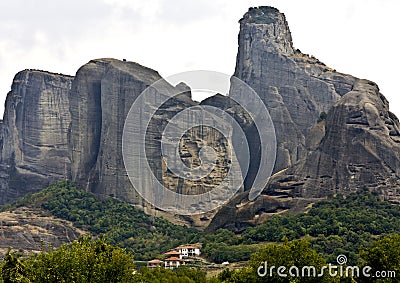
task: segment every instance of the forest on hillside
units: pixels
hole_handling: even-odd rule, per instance
[[[88,250],[88,258],[93,257],[100,261],[96,264],[105,265],[104,270],[108,268],[124,273],[135,269],[134,261],[148,260],[159,257],[163,253],[181,244],[202,243],[202,257],[208,262],[218,264],[225,262],[247,262],[247,267],[234,271],[226,270],[210,282],[255,282],[245,278],[252,278],[257,264],[266,258],[270,262],[307,264],[307,260],[314,264],[336,263],[337,255],[346,255],[348,264],[362,266],[367,264],[383,270],[398,270],[400,259],[400,214],[399,207],[373,194],[366,191],[348,196],[339,195],[313,205],[309,211],[297,215],[283,214],[274,216],[258,226],[250,227],[240,234],[221,228],[214,233],[206,233],[189,227],[176,225],[164,219],[150,216],[128,204],[113,198],[99,200],[92,194],[79,189],[74,184],[64,181],[55,184],[39,192],[25,196],[14,203],[0,207],[3,212],[17,207],[24,206],[40,208],[59,218],[71,221],[75,226],[90,232],[89,236],[79,239],[70,245],[66,244],[57,250],[44,246],[41,254],[22,257],[15,251],[11,250],[5,255],[2,265],[3,278],[10,276],[44,278],[49,270],[78,259],[77,251]],[[148,278],[175,278],[178,271],[155,270],[141,269],[142,281],[129,281],[139,278],[114,282],[153,282]],[[194,267],[179,271],[186,281],[169,281],[172,282],[206,282],[205,271]],[[56,282],[33,279],[8,281],[4,278],[4,282]],[[104,263],[98,253],[104,253],[109,257],[118,257],[117,261],[109,262],[105,258]],[[309,258],[296,258],[299,253],[310,254]],[[112,277],[116,279],[123,278],[127,274]],[[104,275],[115,271],[102,271]],[[34,272],[43,272],[40,276]],[[114,265],[120,262],[120,267]]]

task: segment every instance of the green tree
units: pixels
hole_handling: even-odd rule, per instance
[[[38,255],[32,255],[26,259],[22,260],[18,258],[13,254],[9,252],[6,257],[2,275],[4,282],[33,282],[37,283],[58,282],[126,282],[132,279],[133,267],[134,269],[133,258],[125,250],[111,245],[103,238],[92,240],[90,236],[80,238],[69,245],[64,244],[58,249],[54,250],[44,251]]]
[[[301,276],[303,267],[313,266],[317,275],[320,272],[321,268],[326,264],[324,259],[314,250],[310,248],[310,243],[302,239],[290,242],[286,242],[282,244],[266,244],[264,248],[253,256],[248,266],[248,267],[232,272],[231,274],[225,273],[221,279],[225,279],[225,282],[239,282],[243,283],[250,282],[271,282],[275,283],[284,282],[335,282],[336,279],[334,279],[325,274],[321,277],[314,276],[312,269],[310,272],[310,276]],[[299,276],[290,276],[288,269],[293,266],[296,266],[299,270]],[[287,277],[278,276],[277,269],[279,266],[283,266],[287,268],[284,273],[287,274]],[[272,270],[274,272],[270,272],[272,266],[276,266]],[[307,267],[304,274],[308,275]],[[296,274],[296,269],[292,271]]]
[[[374,278],[364,278],[364,282],[399,282],[400,272],[400,234],[393,234],[395,235],[388,236],[376,241],[369,247],[361,250],[360,255],[363,260],[365,265],[372,267],[370,274],[373,274],[377,271],[381,272],[394,271],[396,276],[395,278],[378,279]]]
[[[142,268],[139,273],[135,274],[132,282],[151,283],[156,283],[160,282],[165,283],[207,283],[205,272],[196,269],[192,269],[185,267],[181,267],[173,270],[160,268],[152,269]]]
[[[11,251],[11,249],[9,249],[6,254],[3,260],[3,263],[1,267],[1,276],[4,283],[13,283],[22,282],[20,283],[31,282],[25,277],[26,273],[25,266],[21,260],[20,255],[16,253]]]

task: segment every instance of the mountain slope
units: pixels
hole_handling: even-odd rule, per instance
[[[74,227],[72,222],[55,217],[46,210],[32,207],[21,206],[0,212],[0,258],[10,248],[17,250],[22,250],[28,253],[33,252],[38,252],[50,245],[54,247],[58,247],[65,243],[69,243],[73,241],[83,234],[88,232]]]
[[[150,259],[160,254],[181,244],[197,242],[199,235],[197,230],[183,226],[175,225],[161,218],[149,216],[143,212],[124,202],[111,198],[106,199],[102,201],[97,200],[93,194],[84,191],[67,182],[63,181],[46,188],[37,193],[32,194],[19,199],[16,203],[2,207],[2,211],[16,211],[22,207],[27,207],[34,210],[43,210],[52,215],[58,218],[70,221],[77,227],[88,231],[95,235],[104,234],[110,239],[111,243],[119,245],[133,251],[137,260]]]

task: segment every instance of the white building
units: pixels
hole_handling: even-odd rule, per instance
[[[160,260],[156,259],[155,259],[148,261],[147,265],[149,268],[153,268],[162,267],[164,264],[164,262]]]
[[[186,246],[182,246],[178,247],[178,251],[182,256],[183,257],[192,257],[199,256],[200,254],[200,248],[195,246],[191,246],[190,245]]]
[[[172,257],[165,259],[165,268],[170,269],[172,269],[180,267],[181,265],[185,265],[185,261],[177,257]]]
[[[181,252],[177,251],[170,251],[163,254],[166,255],[170,257],[179,257],[177,258],[182,259],[182,256]]]

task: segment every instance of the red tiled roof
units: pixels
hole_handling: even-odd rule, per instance
[[[189,249],[194,249],[199,247],[191,246],[182,246],[178,248],[182,249],[186,249],[184,248]]]
[[[170,255],[180,255],[181,253],[177,251],[170,251],[163,254]]]
[[[153,260],[148,261],[148,263],[163,263],[163,261],[157,259],[153,259]]]
[[[182,261],[180,258],[176,257],[172,257],[165,259],[165,261]]]

